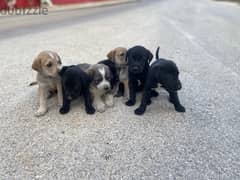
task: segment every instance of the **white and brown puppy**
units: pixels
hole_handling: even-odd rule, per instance
[[[58,97],[58,104],[62,106],[62,91],[61,80],[59,74],[59,73],[61,66],[61,60],[59,56],[56,52],[50,51],[43,51],[37,56],[33,62],[32,67],[33,70],[37,71],[37,83],[39,87],[38,91],[39,93],[39,102],[40,106],[38,110],[35,115],[40,116],[44,115],[47,111],[47,98],[49,94],[49,92],[52,92],[57,91]]]
[[[80,64],[79,66],[85,71],[87,72],[91,79],[90,87],[89,88],[94,108],[99,112],[103,112],[105,111],[107,107],[112,107],[114,106],[113,95],[111,92],[111,84],[112,74],[108,66],[107,66],[103,64],[97,64],[93,65],[85,64]]]
[[[115,93],[118,97],[123,95],[123,96],[128,98],[129,96],[128,77],[128,69],[126,56],[127,54],[127,49],[123,47],[117,47],[109,52],[107,55],[108,58],[109,59],[98,62],[104,64],[110,67],[111,72],[112,70],[114,85],[114,95]],[[121,82],[124,88],[123,90],[119,90],[119,85]],[[114,66],[112,64],[113,62]]]

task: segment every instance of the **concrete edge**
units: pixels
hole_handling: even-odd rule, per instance
[[[95,2],[79,4],[69,5],[53,5],[52,7],[48,7],[48,11],[51,13],[52,12],[64,11],[80,9],[92,8],[104,6],[111,6],[120,4],[129,3],[133,3],[139,1],[137,0],[108,0],[110,1]]]

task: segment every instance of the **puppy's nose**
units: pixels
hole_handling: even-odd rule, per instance
[[[177,88],[179,91],[182,87],[181,83],[178,83]]]
[[[111,88],[109,86],[105,85],[104,88],[105,91],[107,91]]]
[[[138,67],[134,66],[136,67],[133,67],[133,70],[138,70]]]
[[[132,68],[133,72],[138,72],[139,70],[140,69],[136,66]]]

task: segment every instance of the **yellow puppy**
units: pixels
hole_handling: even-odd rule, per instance
[[[118,47],[114,49],[107,54],[108,59],[114,62],[116,67],[117,73],[119,80],[119,82],[123,83],[124,87],[124,97],[129,98],[129,94],[128,79],[128,68],[126,54],[127,56],[127,49],[123,47]],[[116,88],[114,90],[114,94],[118,92],[119,84],[119,83],[115,86]]]
[[[56,52],[50,51],[43,51],[37,56],[32,65],[32,69],[38,72],[37,75],[37,83],[39,86],[38,93],[39,91],[39,101],[40,105],[38,110],[36,114],[34,115],[39,116],[40,116],[44,115],[47,111],[47,101],[48,93],[51,92],[57,91],[58,97],[58,104],[62,106],[62,91],[61,80],[59,74],[59,73],[61,66],[61,60],[59,56]]]

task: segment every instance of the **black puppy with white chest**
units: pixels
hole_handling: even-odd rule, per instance
[[[159,59],[158,52],[159,54],[159,46],[156,52],[156,61],[155,61],[151,64],[145,86],[143,91],[143,95],[141,103],[141,105],[135,110],[135,114],[140,115],[142,115],[145,111],[147,106],[151,100],[151,92],[153,88],[155,88],[159,83],[169,94],[169,100],[174,106],[176,111],[179,112],[185,112],[185,109],[181,104],[179,100],[177,91],[181,89],[182,87],[181,83],[178,76],[179,76],[179,71],[176,65],[173,61],[164,59]]]
[[[81,70],[79,66],[73,65],[71,66],[64,66],[60,72],[60,75],[62,80],[63,96],[63,104],[60,110],[60,114],[65,114],[69,112],[70,108],[70,104],[72,100],[77,98],[82,95],[83,95],[84,99],[86,112],[89,114],[94,114],[95,110],[92,105],[89,89],[89,87],[91,80],[89,76],[82,70]]]
[[[126,105],[131,106],[132,106],[135,104],[136,100],[136,92],[137,92],[145,86],[146,79],[148,72],[149,68],[149,64],[153,57],[152,53],[147,49],[141,46],[137,46],[130,48],[127,52],[128,69],[129,85],[130,97],[128,101],[127,100]]]

